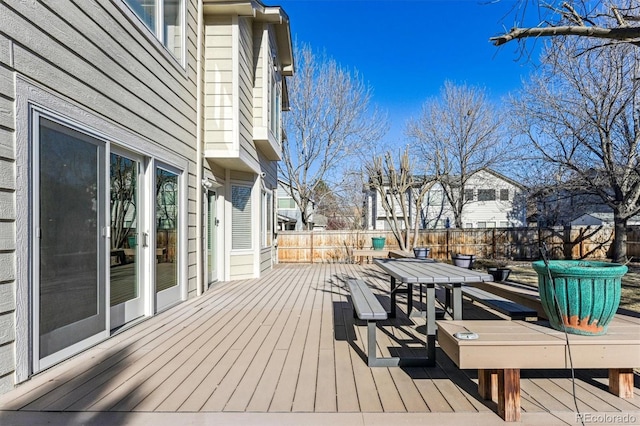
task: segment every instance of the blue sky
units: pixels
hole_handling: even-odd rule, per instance
[[[315,51],[324,51],[341,65],[358,71],[374,90],[374,102],[389,113],[392,126],[386,142],[402,145],[404,123],[409,117],[418,115],[422,104],[429,98],[438,95],[445,80],[485,87],[494,101],[498,102],[504,95],[520,87],[522,78],[529,74],[537,58],[519,59],[518,45],[514,43],[498,48],[489,43],[489,37],[498,34],[503,26],[511,27],[516,15],[513,11],[516,0],[481,1],[471,0],[342,0],[281,0],[277,3],[290,16],[292,36],[296,41],[310,44]]]

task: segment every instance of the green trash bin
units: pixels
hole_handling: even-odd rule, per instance
[[[372,245],[374,250],[383,250],[385,243],[385,237],[372,237]]]
[[[621,292],[621,278],[628,270],[627,266],[615,263],[592,261],[564,260],[553,260],[548,262],[549,268],[542,260],[533,262],[532,266],[538,275],[538,289],[543,308],[549,319],[551,326],[555,329],[581,335],[600,335],[606,333],[608,324],[613,318],[619,305]]]

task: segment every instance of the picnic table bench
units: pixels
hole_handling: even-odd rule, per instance
[[[447,289],[445,297],[445,307],[447,310],[452,309],[454,319],[462,319],[462,315],[457,315],[455,310],[463,308],[460,306],[451,306],[451,292],[455,287],[459,287],[462,294],[470,299],[507,316],[513,320],[537,321],[538,315],[536,310],[520,304],[506,298],[484,290],[471,285],[464,285],[456,283],[446,283],[442,285]]]
[[[538,324],[521,321],[487,320],[437,321],[438,341],[441,348],[460,369],[478,369],[478,392],[483,399],[497,399],[499,415],[506,421],[520,421],[520,369],[564,369],[572,367],[578,369],[609,369],[609,391],[622,398],[633,398],[634,374],[632,369],[640,366],[640,322],[636,319],[621,319],[618,315],[609,325],[607,334],[599,336],[585,336],[568,334],[572,364],[570,359],[564,333],[551,328],[544,323]],[[457,332],[473,332],[479,335],[477,339],[467,340],[454,337]]]
[[[351,294],[352,306],[353,304],[354,317],[367,321],[367,363],[369,367],[421,366],[429,365],[430,360],[426,357],[426,347],[425,350],[425,357],[378,357],[376,353],[377,343],[376,337],[377,321],[388,319],[388,314],[377,298],[371,290],[366,281],[358,279],[348,279],[347,285]]]

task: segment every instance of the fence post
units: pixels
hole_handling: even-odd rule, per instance
[[[496,228],[493,228],[492,231],[492,246],[493,258],[496,259],[497,257],[497,251],[496,232]]]
[[[313,264],[314,262],[314,234],[313,229],[310,233],[310,263]]]

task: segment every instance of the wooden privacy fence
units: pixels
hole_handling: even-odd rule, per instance
[[[605,259],[613,238],[613,227],[608,226],[588,227],[520,228],[460,229],[441,229],[420,231],[417,246],[431,248],[430,257],[441,260],[448,259],[452,253],[475,254],[478,258],[497,259],[530,260],[539,259],[539,247],[541,242],[545,243],[552,259]],[[349,249],[353,248],[360,249],[373,247],[371,237],[385,237],[385,250],[397,250],[399,247],[392,233],[387,231],[344,230],[346,231],[279,231],[278,236],[278,260],[282,263],[337,263],[349,261]],[[628,257],[640,257],[640,227],[628,227],[627,244]]]

